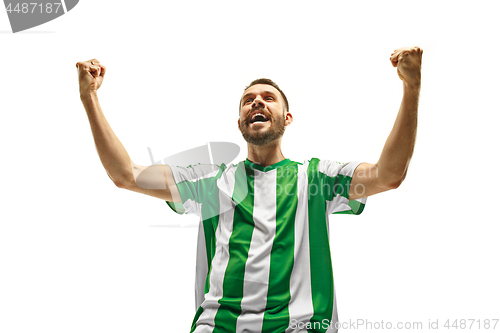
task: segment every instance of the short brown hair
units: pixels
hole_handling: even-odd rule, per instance
[[[285,103],[286,112],[290,111],[289,110],[289,106],[288,101],[284,93],[275,82],[269,79],[265,78],[261,78],[253,81],[244,89],[244,91],[253,86],[259,84],[265,84],[270,85],[277,89],[280,93]],[[241,99],[240,101],[240,110],[241,108]]]

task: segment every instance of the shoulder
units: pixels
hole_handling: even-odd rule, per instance
[[[362,163],[358,161],[342,162],[336,160],[328,159],[311,158],[303,163],[308,166],[308,170],[311,172],[318,172],[324,174],[328,176],[335,176],[340,175],[352,177],[356,169],[356,168]]]
[[[233,165],[227,166],[224,164],[217,165],[215,164],[195,164],[184,167],[182,166],[169,165],[176,181],[176,184],[186,180],[191,181],[206,179],[218,179],[225,172],[237,166]]]

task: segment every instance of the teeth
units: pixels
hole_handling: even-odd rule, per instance
[[[255,117],[259,116],[259,115],[265,118],[266,120],[267,118],[264,114],[260,113],[258,113],[252,116],[252,120],[256,118]]]

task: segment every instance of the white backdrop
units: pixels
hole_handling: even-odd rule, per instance
[[[86,115],[79,98],[75,63],[96,57],[108,70],[98,96],[108,121],[136,164],[150,165],[148,146],[157,160],[210,141],[230,141],[243,147],[237,161],[246,158],[246,145],[237,128],[237,104],[245,86],[254,78],[273,78],[287,94],[295,121],[285,132],[282,149],[286,157],[300,161],[314,157],[343,161],[358,160],[376,162],[398,112],[403,86],[388,58],[397,47],[420,45],[424,50],[418,138],[409,174],[400,189],[370,197],[361,216],[333,216],[331,224],[331,245],[340,322],[366,320],[373,323],[422,322],[426,332],[430,321],[439,320],[440,331],[447,319],[496,319],[500,318],[499,219],[493,217],[498,198],[498,125],[500,77],[496,1],[465,2],[407,1],[314,1],[310,2],[268,1],[213,1],[111,2],[84,0],[61,18],[21,33],[11,34],[6,12],[0,9],[0,120],[2,189],[0,235],[0,332],[188,332],[195,313],[194,292],[196,217],[175,215],[162,200],[115,188],[99,161]],[[342,330],[364,332],[364,326]]]

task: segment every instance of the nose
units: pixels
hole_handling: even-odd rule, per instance
[[[258,107],[263,107],[264,105],[264,103],[261,97],[260,96],[256,96],[252,104],[252,109]]]

